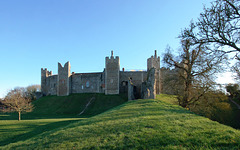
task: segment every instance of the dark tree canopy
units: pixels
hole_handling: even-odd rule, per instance
[[[239,86],[238,84],[228,84],[226,87],[227,92],[229,92],[231,98],[239,98],[240,95]]]

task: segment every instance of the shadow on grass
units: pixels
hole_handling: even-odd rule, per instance
[[[36,126],[36,128],[32,131],[30,131],[30,132],[15,136],[11,138],[7,139],[3,141],[0,141],[0,146],[4,146],[8,144],[13,143],[20,141],[24,141],[28,139],[38,135],[45,132],[53,130],[59,128],[63,127],[75,122],[80,121],[80,119],[78,120],[72,120],[62,121],[51,123],[44,125],[40,126]]]
[[[30,113],[26,113],[21,115],[21,120],[26,120],[43,119],[53,119],[74,118],[88,118],[92,116],[80,115],[82,116],[76,115],[69,115],[53,114],[38,114]],[[0,113],[0,121],[3,120],[18,120],[18,114],[16,113]]]
[[[13,113],[1,113],[0,111],[0,120],[17,120],[18,119],[18,115]]]
[[[231,105],[232,111],[231,117],[225,118],[224,121],[220,122],[221,123],[232,127],[236,129],[240,129],[240,111],[235,104],[234,104],[230,102],[228,103]]]

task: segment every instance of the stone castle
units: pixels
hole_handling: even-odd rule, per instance
[[[105,58],[105,67],[103,72],[89,73],[77,73],[71,72],[71,66],[69,61],[63,66],[58,62],[58,75],[53,75],[52,72],[42,68],[41,71],[41,88],[43,96],[48,95],[66,96],[72,93],[104,93],[107,95],[124,93],[128,95],[129,100],[141,98],[155,98],[156,94],[160,94],[163,89],[162,85],[163,85],[161,73],[160,64],[160,59],[155,49],[155,55],[147,59],[147,71],[125,71],[124,68],[120,72],[120,61],[118,56],[114,57],[113,55],[113,51],[111,52],[111,56]]]

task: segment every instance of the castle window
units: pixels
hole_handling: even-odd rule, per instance
[[[125,86],[129,83],[127,81],[123,81],[122,84],[122,86]]]
[[[112,80],[111,78],[110,83],[113,83],[113,79]]]
[[[86,86],[87,88],[90,87],[90,84],[88,80],[86,83]]]
[[[83,91],[84,87],[82,84],[82,89]]]

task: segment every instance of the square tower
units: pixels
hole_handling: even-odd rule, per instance
[[[69,62],[65,63],[64,67],[62,67],[62,66],[59,62],[58,65],[58,83],[57,96],[66,96],[70,94],[70,83],[69,79],[71,75],[70,70],[71,69],[70,62]]]
[[[119,94],[119,77],[120,65],[120,61],[118,56],[117,55],[114,59],[113,52],[112,50],[111,52],[111,56],[110,58],[108,57],[105,58],[105,93],[106,95],[115,94]]]
[[[147,59],[147,70],[150,70],[152,68],[160,69],[160,57],[158,56],[157,58],[157,52],[155,49],[155,55],[150,57],[150,58]]]
[[[41,91],[43,95],[48,95],[49,91],[48,92],[49,88],[47,85],[47,78],[50,76],[52,76],[52,71],[48,71],[46,67],[45,69],[41,68]]]
[[[161,92],[161,81],[160,66],[160,59],[159,55],[157,58],[157,52],[155,49],[155,53],[153,57],[152,55],[151,57],[147,59],[147,67],[148,73],[153,67],[155,70],[155,84],[154,84],[155,86],[156,94],[160,94]]]

